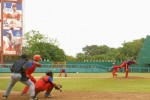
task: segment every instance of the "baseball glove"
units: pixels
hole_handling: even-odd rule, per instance
[[[60,90],[58,89],[63,87],[61,86],[63,85],[58,84],[58,86],[59,88],[55,87],[56,90]]]

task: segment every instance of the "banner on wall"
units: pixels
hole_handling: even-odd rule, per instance
[[[2,1],[9,2],[22,2],[22,0],[4,0]]]
[[[4,30],[3,33],[3,53],[7,55],[16,55],[21,54],[22,50],[22,31],[18,30]]]
[[[18,30],[22,28],[22,5],[19,3],[20,4],[16,3],[4,2],[3,5],[3,29],[17,29]]]
[[[22,52],[22,4],[20,3],[4,2],[3,3],[3,54],[6,55],[20,55]]]

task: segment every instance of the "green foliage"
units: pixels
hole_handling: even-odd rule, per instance
[[[66,59],[66,61],[76,61],[76,58],[72,56],[68,56],[67,54]]]
[[[90,45],[92,46],[87,46],[83,48],[82,49],[85,55],[93,56],[102,54],[106,54],[109,50],[110,48],[109,47],[105,45],[100,46],[94,45]]]
[[[115,48],[111,48],[105,45],[99,45],[101,46],[95,45],[87,46],[82,48],[83,53],[78,53],[77,56],[77,61],[90,60],[111,60],[122,61],[127,59],[133,56],[136,59],[137,58],[142,47],[144,43],[144,40],[146,39],[142,38],[140,39],[134,40],[131,42],[125,42],[121,45],[123,45],[123,47]]]
[[[141,39],[133,40],[133,42],[125,42],[121,45],[123,45],[122,49],[120,49],[120,53],[123,54],[124,58],[125,59],[129,59],[127,58],[134,57],[136,59],[137,58],[142,47],[144,43],[144,40],[146,39],[142,38]]]
[[[65,55],[64,51],[58,47],[59,42],[55,39],[51,39],[50,37],[47,37],[39,32],[40,31],[33,31],[33,30],[26,33],[25,36],[26,43],[23,49],[23,51],[27,53],[33,57],[34,54],[38,54],[42,55],[42,59],[54,61],[76,61],[93,60],[110,60],[123,61],[133,56],[136,59],[138,56],[143,44],[145,39],[143,38],[135,40],[134,40],[131,42],[126,42],[122,43],[122,46],[124,47],[114,48],[109,47],[106,45],[94,45],[88,46],[88,45],[82,48],[83,53],[78,53],[76,56],[76,58],[68,55]]]
[[[58,41],[57,43],[56,39],[51,39],[48,37],[44,36],[44,35],[39,33],[39,31],[32,31],[34,30],[31,31],[26,33],[25,36],[26,43],[24,51],[25,52],[30,55],[31,59],[35,54],[39,54],[41,55],[43,60],[58,61],[65,61],[66,59],[66,57],[64,51],[57,46]]]

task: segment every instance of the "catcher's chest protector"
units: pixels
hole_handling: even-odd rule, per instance
[[[42,80],[44,84],[48,83],[48,80],[49,76],[44,76],[43,75]]]

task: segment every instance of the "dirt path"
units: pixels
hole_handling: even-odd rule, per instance
[[[44,96],[44,92],[39,94],[38,94],[37,98],[38,96],[38,100],[150,100],[150,94],[146,93],[109,93],[93,92],[80,92],[66,91],[62,91],[64,92],[59,93],[61,92],[53,92],[51,93],[52,97],[53,98],[45,98]],[[8,99],[9,100],[29,100],[29,94],[25,95],[27,96],[22,96],[21,97],[20,92],[16,92],[12,91]],[[0,100],[2,100],[2,96],[4,91],[0,91]]]
[[[40,93],[37,95],[38,99],[39,100],[150,100],[150,94],[148,93],[116,93],[106,92],[108,93],[100,92],[86,92],[78,91],[80,92],[74,91],[64,91],[60,93],[59,91],[54,91],[51,93],[52,97],[53,98],[45,98],[44,96],[44,92]],[[8,99],[9,100],[29,100],[29,94],[25,95],[27,96],[23,96],[19,95],[22,93],[19,91],[11,91],[11,93]],[[133,76],[128,78],[129,79],[137,79],[135,78],[140,79],[148,79],[143,77],[137,77]],[[2,100],[2,98],[4,91],[1,91],[0,89],[0,100]],[[118,77],[120,78],[115,78],[117,79],[126,80],[126,78],[122,77]],[[100,77],[103,78],[111,78],[109,77]],[[87,78],[85,77],[79,77],[82,78]],[[69,78],[68,76],[67,78]],[[78,76],[77,78],[79,78]],[[97,78],[96,76],[95,78]]]

